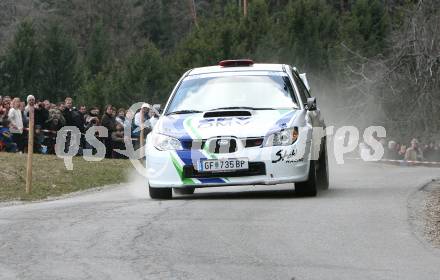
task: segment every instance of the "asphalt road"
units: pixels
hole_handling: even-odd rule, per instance
[[[5,207],[0,207],[0,279],[298,279],[440,279],[440,249],[434,249],[420,239],[409,222],[408,201],[418,188],[432,178],[440,176],[440,169],[428,168],[404,168],[376,164],[355,165],[332,168],[331,189],[314,198],[296,198],[291,186],[253,187],[222,188],[199,190],[195,195],[162,202],[149,200],[143,187],[138,183],[62,200]]]

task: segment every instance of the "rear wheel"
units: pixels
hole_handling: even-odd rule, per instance
[[[317,195],[317,174],[316,165],[315,161],[311,160],[310,161],[309,176],[307,181],[295,183],[295,193],[300,196],[302,196],[313,197]]]
[[[174,192],[177,194],[182,195],[189,195],[194,194],[195,190],[195,188],[191,187],[188,187],[184,188],[174,188]]]
[[[172,189],[170,188],[153,188],[149,186],[149,193],[151,198],[154,199],[164,199],[164,200],[173,198],[172,197]]]

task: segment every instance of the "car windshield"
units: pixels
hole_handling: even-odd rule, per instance
[[[183,80],[167,109],[167,114],[178,112],[186,113],[197,112],[201,112],[223,108],[274,109],[298,108],[291,82],[286,74],[282,73],[275,73],[273,74],[247,74],[222,75],[190,76]]]

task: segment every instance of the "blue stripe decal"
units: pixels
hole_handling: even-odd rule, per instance
[[[184,122],[186,118],[182,117],[177,118],[175,121],[172,122],[172,123],[175,129],[178,130],[183,130],[184,128],[183,122]]]
[[[199,180],[203,183],[208,183],[206,184],[213,183],[225,183],[226,181],[221,178],[196,178]]]
[[[287,113],[280,119],[276,122],[276,125],[278,125],[278,128],[281,128],[285,127],[286,124],[290,121],[293,116],[295,112],[296,111],[291,111]]]
[[[184,115],[180,115],[176,116],[167,116],[163,117],[163,119],[161,123],[162,127],[158,130],[165,134],[179,139],[180,140],[186,140],[191,139],[190,135],[187,132],[184,127],[184,122],[188,116]]]
[[[287,125],[295,115],[296,111],[293,110],[285,114],[279,119],[276,121],[275,125],[268,130],[265,136],[267,137],[272,134],[280,130],[280,129],[287,128]]]
[[[184,163],[186,165],[190,165],[197,164],[197,161],[201,159],[198,154],[196,154],[194,150],[178,150],[176,152],[179,157]],[[202,156],[203,156],[201,153],[199,154]],[[194,158],[190,157],[193,156],[194,156]]]
[[[182,161],[185,165],[196,165],[198,160],[205,159],[207,158],[198,150],[180,150],[175,152],[177,153],[177,154]],[[197,178],[202,184],[205,183],[223,183],[227,182],[224,179],[220,178]]]

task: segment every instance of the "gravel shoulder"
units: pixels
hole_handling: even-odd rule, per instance
[[[435,247],[440,248],[440,179],[431,183],[426,186],[425,190],[427,194],[424,207],[425,221],[424,233],[429,242],[431,242]]]

